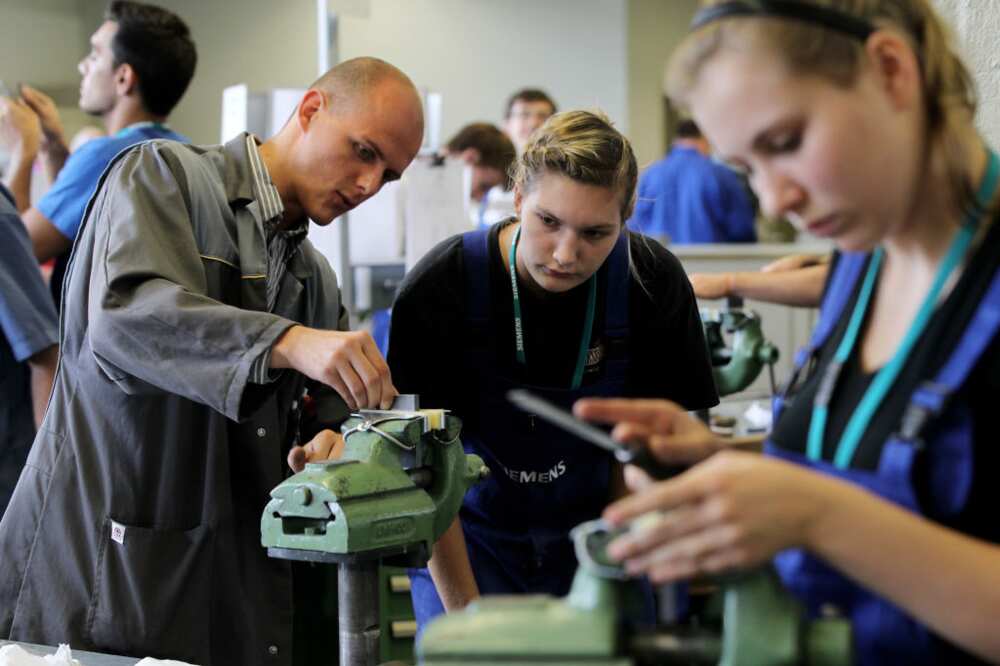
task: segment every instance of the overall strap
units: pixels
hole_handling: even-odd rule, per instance
[[[629,330],[629,303],[630,269],[629,244],[630,232],[625,230],[619,236],[613,249],[607,260],[608,272],[605,311],[605,335],[608,339],[627,338]]]
[[[952,354],[933,380],[924,381],[915,391],[904,414],[900,434],[903,438],[913,440],[919,438],[922,430],[931,418],[943,412],[951,396],[959,390],[981,357],[1000,329],[1000,268],[994,275],[969,324]]]
[[[489,228],[464,233],[462,239],[466,292],[466,318],[469,324],[478,327],[486,327],[489,321],[490,305]]]
[[[871,253],[841,253],[837,261],[832,275],[828,276],[827,289],[820,306],[818,321],[807,344],[798,350],[795,356],[792,370],[788,377],[774,396],[772,402],[772,419],[776,423],[782,413],[789,396],[795,388],[805,368],[818,349],[822,347],[829,338],[843,314],[867,263]]]
[[[820,306],[818,322],[808,343],[796,353],[795,367],[800,368],[807,362],[814,352],[823,346],[836,327],[854,291],[856,285],[871,254],[867,253],[842,253],[837,262],[833,275],[828,278],[828,288]]]

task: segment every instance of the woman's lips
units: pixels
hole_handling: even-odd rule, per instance
[[[806,224],[806,228],[808,232],[816,236],[824,237],[828,237],[834,234],[838,228],[838,217],[835,215],[830,215],[811,221]]]
[[[557,279],[569,279],[575,277],[575,273],[567,273],[554,270],[543,266],[542,269],[543,273],[548,276]]]

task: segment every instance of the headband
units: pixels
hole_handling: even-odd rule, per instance
[[[733,0],[703,8],[697,12],[690,26],[692,32],[710,23],[729,17],[760,17],[781,18],[809,23],[840,32],[864,42],[876,28],[868,21],[839,10],[794,0]]]

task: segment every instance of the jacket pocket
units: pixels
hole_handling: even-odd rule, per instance
[[[196,663],[205,663],[210,655],[209,646],[212,598],[211,576],[213,553],[213,532],[205,525],[186,530],[161,530],[122,524],[106,517],[100,536],[94,588],[87,619],[86,633],[96,649],[135,656],[168,657]]]

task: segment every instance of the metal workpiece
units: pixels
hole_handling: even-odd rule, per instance
[[[756,378],[764,367],[773,368],[779,357],[778,348],[764,338],[760,316],[755,312],[743,309],[742,299],[730,299],[726,308],[721,310],[701,309],[701,319],[710,354],[717,391],[720,396],[732,395],[748,387]]]

